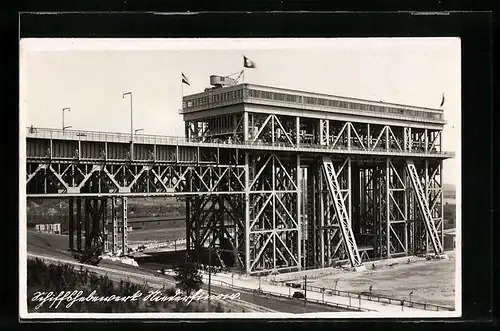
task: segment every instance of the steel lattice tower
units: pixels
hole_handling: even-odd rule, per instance
[[[66,197],[70,199],[70,247],[74,249],[73,232],[77,234],[77,249],[81,248],[82,222],[86,230],[85,245],[102,245],[103,251],[127,253],[127,196],[176,196],[185,199],[187,249],[191,257],[203,263],[212,251],[212,260],[223,266],[239,269],[248,274],[263,274],[333,266],[347,262],[359,270],[365,260],[429,253],[443,255],[443,214],[442,161],[454,154],[442,151],[443,110],[384,103],[248,84],[209,88],[204,92],[184,97],[181,112],[185,123],[185,138],[139,135],[131,143],[129,135],[99,132],[43,129],[31,129],[27,134],[27,197]],[[74,199],[77,203],[74,225]]]

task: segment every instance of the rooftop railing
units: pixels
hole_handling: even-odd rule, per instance
[[[76,130],[67,130],[44,128],[28,128],[27,137],[31,138],[52,139],[86,141],[99,141],[115,143],[131,143],[131,137],[130,133],[107,132]],[[133,142],[139,144],[170,144],[187,143],[190,141],[184,137],[174,136],[146,135],[147,134],[133,134]]]

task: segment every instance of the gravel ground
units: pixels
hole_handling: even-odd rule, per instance
[[[412,301],[431,303],[453,307],[455,306],[455,251],[447,252],[449,260],[422,260],[412,261],[409,265],[402,261],[393,265],[379,265],[376,270],[371,269],[371,264],[367,263],[367,270],[363,272],[345,272],[312,279],[308,283],[314,286],[329,288],[334,288],[337,279],[337,289],[341,290],[357,292],[368,292],[371,284],[373,294],[383,295],[398,298],[409,298],[409,293],[413,290]]]

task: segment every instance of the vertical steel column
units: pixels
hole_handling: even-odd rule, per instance
[[[68,222],[69,242],[69,247],[70,251],[74,251],[74,209],[73,211],[74,203],[74,198],[69,198],[68,205]]]
[[[374,199],[374,216],[375,220],[374,225],[377,231],[374,231],[378,234],[377,238],[377,243],[381,260],[383,257],[383,239],[382,230],[383,216],[382,203],[383,199],[382,194],[383,196],[382,183],[383,180],[382,167],[378,165],[373,169],[373,176],[376,176],[373,180],[374,186],[374,191],[373,195]]]
[[[102,205],[103,211],[103,217],[102,215],[103,223],[103,235],[104,253],[108,253],[110,251],[109,238],[109,228],[108,230],[109,222],[108,215],[109,199],[105,197],[102,201],[103,207]]]
[[[324,195],[323,191],[324,189],[323,182],[324,184],[323,178],[323,174],[321,171],[317,171],[315,175],[318,179],[319,195],[319,210],[318,217],[320,221],[320,245],[321,255],[320,259],[321,267],[324,268],[325,266],[325,223],[324,200]]]
[[[185,139],[186,137],[189,141],[190,135],[190,133],[189,135],[190,131],[189,128],[190,122],[186,121],[185,122]]]
[[[405,127],[403,129],[403,150],[405,153],[408,149],[408,129],[409,128]]]
[[[191,206],[191,198],[187,196],[185,203],[186,224],[186,251],[188,255],[190,255],[191,249],[191,237],[193,228],[192,227]]]
[[[246,273],[250,275],[250,191],[249,168],[249,152],[245,152],[245,221],[245,263]],[[248,125],[248,117],[245,124]]]
[[[412,134],[412,129],[410,126],[408,129],[408,152],[411,152],[412,150],[413,139]]]
[[[102,233],[101,228],[101,221],[104,222],[105,210],[102,208],[105,207],[105,198],[97,198],[96,200],[95,198],[94,210],[94,214],[92,228],[92,235],[96,237],[91,238],[92,241],[93,239],[101,252],[103,248],[101,245],[101,238],[100,238]]]
[[[348,196],[348,204],[347,204],[349,219],[349,225],[352,229],[352,182],[351,169],[352,171],[351,164],[351,159],[349,156],[347,159],[347,167],[348,165],[347,172],[347,188],[346,188]]]
[[[389,127],[387,126],[384,127],[385,132],[386,144],[386,151],[389,151],[390,146],[389,139],[390,138],[389,133]]]
[[[126,169],[125,165],[122,165],[122,187],[126,187]]]
[[[274,146],[275,140],[275,115],[270,115],[271,117],[271,135],[272,143]]]
[[[443,149],[442,145],[443,141],[443,138],[442,131],[440,131],[438,132],[439,136],[439,148],[436,148],[437,152],[441,152]]]
[[[276,269],[276,242],[278,234],[276,231],[276,176],[276,164],[275,160],[277,156],[273,154],[272,159],[272,202],[273,206],[272,221],[272,226],[273,246],[273,269]],[[273,133],[274,131],[274,124],[273,126]],[[273,118],[274,120],[274,115]]]
[[[195,236],[195,240],[194,247],[196,254],[196,260],[200,262],[200,255],[202,247],[201,242],[201,236],[202,236],[201,232],[200,221],[201,209],[203,204],[204,198],[199,196],[197,196],[194,201],[193,213],[194,217],[193,217]],[[192,178],[191,181],[192,183]]]
[[[325,141],[327,146],[331,145],[330,144],[330,131],[329,127],[330,121],[331,120],[327,119],[325,121],[325,131],[326,137]]]
[[[360,178],[360,169],[358,165],[352,165],[352,160],[350,160],[351,168],[350,183],[350,193],[349,208],[351,212],[350,217],[351,222],[351,226],[355,235],[360,233],[361,225],[361,210],[362,206],[361,199],[360,195],[362,182]],[[354,175],[351,174],[354,173]]]
[[[74,188],[75,186],[75,173],[74,169],[75,165],[74,163],[71,167],[71,187]]]
[[[245,142],[249,140],[249,125],[248,116],[248,112],[245,111],[243,115],[244,119],[243,127],[244,139]]]
[[[300,117],[297,116],[296,119],[296,145],[298,146],[300,143]]]
[[[386,192],[385,196],[386,202],[386,244],[387,253],[386,254],[387,258],[390,258],[391,254],[390,253],[390,160],[388,157],[386,160]]]
[[[424,129],[424,133],[425,137],[424,135],[425,152],[427,153],[428,151],[428,129]]]
[[[102,191],[101,192],[102,176],[102,166],[98,171],[97,169],[97,173],[98,177],[97,179],[98,185],[98,192],[101,193]],[[98,205],[93,205],[96,206]]]
[[[90,247],[90,222],[89,217],[91,206],[91,200],[88,198],[84,198],[84,221],[85,241],[85,245],[84,245],[86,249]]]
[[[440,196],[439,200],[440,206],[440,210],[441,236],[441,244],[443,248],[443,254],[444,252],[444,198],[443,193],[444,195],[443,186],[443,160],[439,161],[439,172],[440,178],[439,182],[440,188]],[[456,219],[455,222],[456,224]]]
[[[80,251],[81,251],[82,247],[82,229],[81,210],[82,209],[81,202],[82,197],[81,199],[80,197],[76,198],[77,206],[77,250]]]
[[[306,214],[311,218],[310,222],[312,222],[313,226],[313,246],[314,266],[317,267],[318,259],[318,225],[316,215],[316,202],[317,198],[316,195],[317,185],[316,187],[317,178],[313,175],[314,173],[310,167],[306,169],[308,188],[309,192],[308,193],[311,198],[308,202],[308,206],[312,210]],[[304,213],[304,211],[301,212]]]
[[[410,223],[408,232],[409,232],[408,238],[409,240],[409,254],[415,255],[416,254],[415,235],[416,232],[415,227],[416,220],[414,208],[414,204],[413,200],[412,195],[411,183],[407,180],[406,184],[407,182],[406,198],[408,202],[408,219]],[[407,171],[405,171],[405,174],[407,174]]]
[[[117,197],[112,197],[112,245],[113,255],[117,254],[118,250],[118,222],[117,218],[118,216],[117,209],[118,211],[117,201]]]
[[[122,197],[122,256],[124,256],[128,253],[127,246],[127,234],[128,230],[127,221],[128,212],[127,210],[128,208],[127,203],[128,205],[127,197]]]
[[[324,145],[324,132],[323,128],[324,124],[324,120],[323,119],[319,119],[319,143],[320,145]]]
[[[298,245],[298,270],[302,269],[301,259],[301,255],[304,253],[304,257],[306,256],[305,252],[301,251],[301,243],[302,239],[301,230],[301,220],[303,223],[304,219],[300,216],[302,216],[301,208],[301,181],[300,156],[301,155],[297,154],[296,175],[297,173],[297,186],[296,184],[297,190],[297,217],[298,233],[297,237]],[[274,212],[273,215],[275,214]],[[305,262],[304,265],[305,267]]]
[[[347,122],[347,147],[349,151],[351,148],[351,125],[353,125],[349,122]]]
[[[367,149],[370,150],[371,146],[371,136],[370,129],[370,125],[368,122],[367,127]]]
[[[407,171],[403,168],[402,175],[402,179],[404,186],[404,197],[403,195],[404,203],[404,211],[403,209],[405,219],[404,226],[404,236],[405,254],[407,255],[409,254],[408,239],[408,225],[409,221],[408,208],[408,198],[407,193],[409,190],[408,180],[407,175]]]
[[[44,193],[50,193],[47,190],[47,172],[48,166],[46,166],[45,168],[44,166],[43,172],[44,172],[43,176],[44,182]]]
[[[227,248],[223,246],[224,238],[225,220],[224,216],[225,212],[225,207],[224,209],[225,204],[223,196],[218,195],[220,196],[217,196],[217,201],[219,210],[219,214],[218,216],[220,221],[219,224],[219,231],[218,235],[219,239],[219,250],[221,249],[225,249]],[[225,262],[223,258],[225,256],[225,252],[224,255],[220,255],[220,259],[222,263],[223,267],[225,264]]]
[[[424,192],[427,203],[429,202],[429,177],[428,168],[429,164],[427,159],[425,159],[424,172],[424,184],[425,192]],[[427,230],[427,226],[424,226],[426,245],[426,249],[425,247],[426,254],[429,254],[429,235]],[[422,219],[425,223],[425,217],[426,216],[422,215]],[[432,220],[430,221],[434,223],[434,219],[430,219]]]

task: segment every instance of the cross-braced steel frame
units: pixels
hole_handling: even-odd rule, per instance
[[[367,260],[433,252],[442,255],[443,227],[442,162],[445,157],[441,150],[442,132],[438,126],[404,125],[382,120],[364,121],[354,117],[350,120],[303,116],[278,109],[276,113],[242,110],[185,119],[186,139],[173,141],[169,138],[138,136],[134,142],[103,133],[91,139],[81,139],[81,132],[73,136],[69,130],[62,134],[56,130],[47,135],[28,134],[26,184],[28,196],[66,197],[70,199],[70,248],[81,249],[83,232],[85,245],[101,245],[103,252],[127,254],[127,196],[173,195],[186,199],[186,233],[187,251],[191,257],[205,264],[212,253],[212,262],[251,274],[262,274],[332,266],[348,262],[355,267]]]

